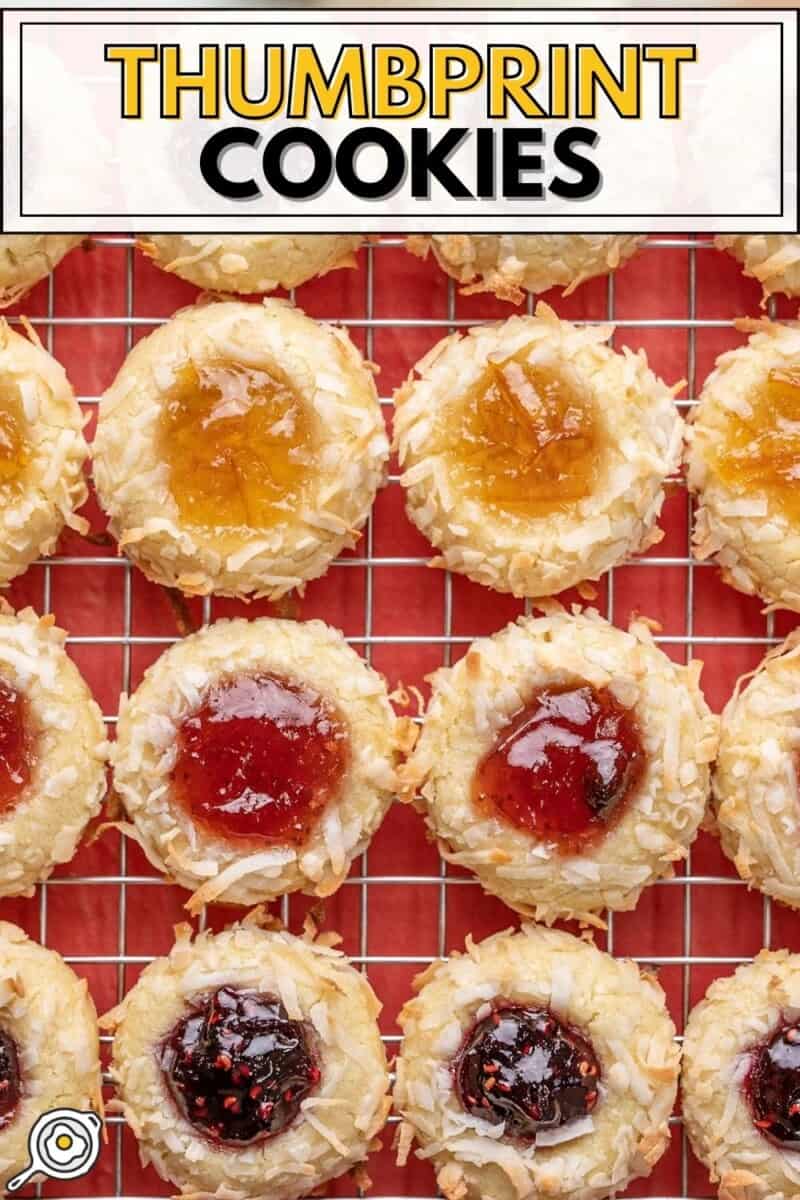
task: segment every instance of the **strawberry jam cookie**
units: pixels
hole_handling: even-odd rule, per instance
[[[225,1195],[233,1200],[259,1196],[290,1200],[313,1191],[365,1160],[390,1108],[386,1061],[377,1023],[380,1006],[367,981],[337,950],[289,935],[242,924],[218,934],[201,934],[192,944],[188,927],[181,927],[172,953],[148,966],[120,1006],[101,1020],[101,1026],[115,1029],[112,1071],[125,1116],[137,1137],[143,1163],[151,1163],[162,1177],[193,1196]]]
[[[395,432],[409,517],[442,553],[432,563],[466,575],[475,581],[518,596],[546,596],[600,575],[617,563],[661,539],[656,523],[664,498],[664,482],[680,462],[683,424],[673,400],[673,392],[648,369],[644,353],[615,353],[606,343],[612,326],[579,327],[559,320],[551,309],[540,302],[535,317],[516,316],[499,325],[487,325],[445,338],[425,356],[396,394]]]
[[[123,698],[112,756],[115,786],[135,827],[129,828],[153,863],[178,883],[196,892],[188,906],[193,911],[209,900],[250,906],[299,889],[320,897],[334,892],[381,822],[396,787],[395,766],[408,721],[395,719],[383,680],[346,643],[341,634],[317,620],[305,623],[268,619],[221,621],[173,645],[148,671],[133,697]]]
[[[765,299],[774,293],[783,293],[789,296],[800,296],[800,234],[754,234],[750,235],[718,235],[714,240],[717,247],[730,253],[741,263],[745,274],[761,283]]]
[[[58,954],[30,940],[20,928],[7,922],[0,922],[0,1187],[26,1166],[29,1160],[28,1136],[35,1121],[49,1110],[66,1107],[92,1111],[99,1127],[102,1108],[97,1016],[85,979],[79,979]]]
[[[85,240],[85,235],[4,235],[0,236],[0,309],[16,303],[37,283],[49,275],[69,251]]]
[[[270,292],[279,287],[289,289],[336,268],[356,266],[355,255],[362,241],[360,235],[304,235],[294,236],[272,235],[164,235],[149,235],[138,242],[139,248],[159,267],[205,289],[249,294]]]
[[[435,963],[415,982],[416,998],[406,1004],[399,1017],[403,1037],[393,1101],[403,1120],[398,1141],[403,1162],[415,1137],[420,1158],[432,1160],[441,1192],[450,1200],[534,1200],[539,1197],[590,1200],[616,1193],[637,1177],[648,1175],[669,1144],[668,1120],[676,1095],[680,1052],[660,985],[631,962],[615,959],[567,933],[526,925],[517,933],[503,932],[477,944],[468,938],[466,952]]]
[[[614,628],[591,609],[582,614],[521,618],[490,638],[475,641],[460,662],[433,674],[433,693],[417,746],[402,772],[408,797],[416,794],[445,859],[475,872],[484,888],[521,913],[549,923],[558,918],[576,918],[601,926],[599,911],[632,909],[645,885],[672,873],[672,863],[685,856],[704,812],[718,727],[699,689],[700,662],[678,666],[655,645],[645,621],[634,621],[627,632]]]
[[[56,865],[71,861],[87,822],[98,813],[106,789],[105,766],[107,746],[101,713],[79,672],[64,650],[65,632],[54,626],[52,617],[40,618],[29,608],[15,615],[6,607],[0,614],[0,896],[32,895],[36,884],[49,876]]]
[[[284,301],[267,300],[260,304],[231,301],[200,305],[181,312],[134,347],[102,402],[93,453],[98,495],[122,548],[152,580],[195,594],[278,597],[320,575],[342,549],[355,544],[384,476],[388,445],[373,376],[344,331],[315,322]]]
[[[0,587],[24,571],[38,556],[52,554],[65,524],[83,534],[89,529],[85,520],[74,513],[87,498],[87,488],[82,468],[88,452],[82,433],[84,418],[62,367],[35,341],[16,332],[0,318]]]
[[[772,607],[800,611],[800,397],[800,323],[781,325],[764,320],[740,322],[740,328],[752,332],[747,345],[721,355],[705,384],[689,428],[688,482],[698,499],[693,539],[695,554],[700,559],[714,558],[726,582],[743,592],[758,595]]]
[[[800,1192],[800,956],[784,951],[762,951],[753,962],[739,967],[734,975],[715,980],[689,1016],[683,1045],[682,1106],[685,1126],[695,1153],[708,1168],[722,1200],[788,1200]]]
[[[612,272],[637,252],[646,239],[644,235],[583,235],[579,234],[511,235],[466,235],[442,234],[429,237],[414,236],[408,239],[407,246],[412,253],[424,258],[431,250],[439,265],[447,274],[461,283],[465,294],[491,292],[501,299],[520,304],[527,293],[539,293],[558,285],[567,296],[586,279]]]

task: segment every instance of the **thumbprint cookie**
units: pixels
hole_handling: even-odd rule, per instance
[[[442,554],[432,563],[466,575],[475,581],[518,596],[546,596],[600,575],[628,556],[661,540],[656,522],[664,500],[664,479],[676,469],[681,455],[683,423],[674,404],[673,391],[650,371],[643,353],[616,353],[605,343],[613,331],[611,326],[579,327],[561,320],[542,302],[533,317],[515,316],[500,324],[477,327],[441,340],[420,362],[395,396],[395,432],[409,517]]]
[[[685,1127],[696,1155],[708,1168],[721,1200],[788,1200],[800,1191],[800,955],[763,950],[753,962],[740,966],[733,975],[715,980],[690,1015],[683,1040],[682,1105]]]
[[[133,697],[123,698],[112,756],[115,786],[135,827],[130,830],[153,863],[193,893],[190,912],[211,901],[251,905],[300,889],[317,896],[329,895],[341,884],[354,857],[366,847],[391,802],[396,784],[395,765],[408,721],[395,719],[383,680],[346,643],[341,634],[317,620],[305,623],[268,619],[222,621],[173,645],[148,671]]]
[[[0,1187],[25,1168],[29,1161],[28,1137],[34,1123],[48,1111],[66,1107],[92,1113],[86,1118],[100,1126],[102,1111],[101,1084],[97,1016],[85,979],[79,979],[58,954],[30,940],[19,927],[4,921],[0,923]]]
[[[416,995],[398,1016],[403,1035],[393,1102],[403,1118],[398,1141],[402,1162],[416,1138],[419,1158],[433,1161],[440,1190],[450,1200],[537,1200],[594,1200],[622,1190],[632,1179],[648,1175],[669,1144],[668,1120],[676,1095],[680,1052],[660,985],[631,962],[616,959],[570,934],[528,925],[517,933],[503,932],[477,944],[468,938],[466,952],[435,963],[415,981]]]
[[[154,580],[192,594],[255,595],[275,599],[323,573],[342,548],[354,546],[384,475],[389,447],[372,373],[343,330],[317,323],[286,302],[266,299],[262,304],[231,301],[199,305],[180,312],[132,350],[101,404],[94,450],[94,471],[99,497],[122,549]]]
[[[287,934],[240,925],[218,934],[201,934],[192,944],[188,927],[180,927],[172,953],[148,966],[120,1006],[101,1020],[101,1026],[115,1029],[112,1072],[125,1115],[138,1140],[141,1159],[184,1193],[295,1200],[363,1162],[383,1125],[390,1106],[386,1060],[376,1021],[381,1007],[365,978],[337,950]]]
[[[39,618],[30,608],[13,615],[7,608],[0,613],[0,896],[31,895],[36,884],[49,876],[56,865],[70,861],[88,821],[98,813],[106,790],[105,769],[107,746],[102,716],[80,673],[63,648],[66,634],[54,625],[52,617]]]
[[[289,289],[334,269],[356,266],[355,255],[363,239],[358,235],[215,235],[148,235],[138,241],[139,248],[159,267],[205,289],[248,294],[270,292],[279,287]]]
[[[765,299],[775,293],[783,293],[789,296],[800,296],[800,234],[752,234],[748,235],[718,235],[715,239],[715,245],[720,249],[728,251],[741,263],[745,274],[761,283]]]
[[[484,888],[521,913],[549,923],[558,918],[576,918],[600,926],[599,911],[633,909],[644,886],[672,872],[671,863],[685,856],[704,812],[718,727],[699,689],[700,662],[678,666],[655,645],[645,621],[634,621],[627,632],[614,628],[591,609],[582,614],[521,618],[490,638],[476,640],[461,661],[432,675],[433,692],[417,746],[402,772],[408,798],[416,796],[446,860],[475,872]]]
[[[4,235],[0,236],[0,308],[5,308],[17,302],[36,284],[50,274],[68,252],[85,240],[85,235]]]
[[[721,355],[705,384],[689,428],[688,483],[698,497],[693,543],[697,558],[717,561],[726,582],[740,591],[760,596],[772,607],[800,611],[800,437],[800,324],[781,325],[764,320],[740,322],[741,328],[753,331],[747,345]]]
[[[583,235],[579,234],[511,235],[466,235],[442,234],[429,237],[412,236],[407,243],[409,251],[424,259],[431,250],[440,268],[463,285],[464,294],[491,292],[501,299],[520,304],[527,293],[539,293],[558,285],[566,296],[588,279],[612,272],[635,254],[646,240],[645,235]]]
[[[83,436],[84,418],[62,367],[38,343],[13,330],[5,320],[0,319],[0,587],[24,571],[38,556],[52,554],[64,525],[85,534],[88,524],[74,512],[87,499],[87,488],[82,468],[88,452]]]

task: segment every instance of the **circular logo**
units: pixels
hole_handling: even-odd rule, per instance
[[[28,1136],[29,1162],[25,1169],[8,1181],[6,1191],[15,1192],[34,1176],[39,1174],[62,1180],[77,1178],[90,1171],[99,1157],[102,1122],[97,1113],[61,1108],[44,1113],[35,1122]]]

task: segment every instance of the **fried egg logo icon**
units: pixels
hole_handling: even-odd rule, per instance
[[[28,1136],[29,1162],[25,1169],[8,1181],[5,1189],[9,1192],[15,1192],[36,1175],[64,1180],[77,1178],[89,1172],[99,1158],[102,1121],[96,1113],[63,1108],[52,1110],[41,1115],[34,1124]]]

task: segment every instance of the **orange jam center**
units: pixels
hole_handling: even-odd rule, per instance
[[[33,742],[26,698],[11,685],[0,678],[0,816],[4,815],[14,807],[30,779],[33,761]]]
[[[18,387],[13,381],[0,377],[0,486],[16,483],[28,461],[28,448],[26,434],[26,422]]]
[[[537,516],[565,510],[592,493],[599,475],[605,441],[590,389],[573,370],[556,364],[531,364],[527,360],[533,347],[527,346],[502,361],[490,361],[464,398],[451,452],[457,484],[472,498],[504,509]]]
[[[171,492],[184,522],[201,526],[268,528],[287,518],[304,500],[313,454],[310,417],[305,404],[286,379],[278,374],[221,361],[201,365],[185,364],[168,393],[161,421],[161,452],[169,467]]]
[[[729,414],[726,440],[717,452],[715,466],[721,480],[728,485],[746,492],[758,491],[766,493],[771,504],[791,518],[800,520],[800,363],[770,370],[764,384],[753,391],[748,398],[752,411],[746,418],[734,413]]]

